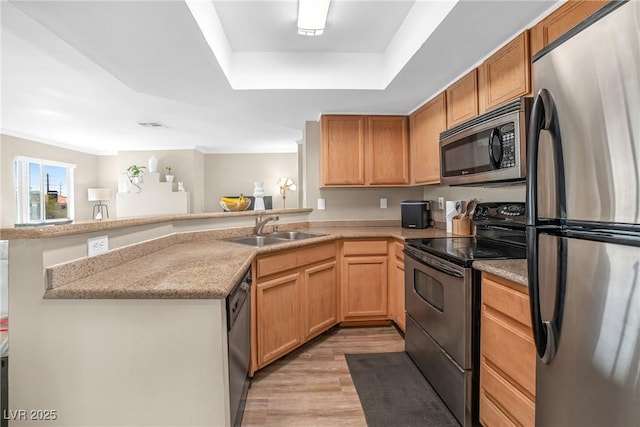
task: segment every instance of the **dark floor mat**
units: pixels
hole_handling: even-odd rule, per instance
[[[409,357],[405,352],[393,352],[391,353],[354,354],[345,354],[349,369],[365,414],[368,427],[438,427],[459,426],[455,418],[441,400]]]

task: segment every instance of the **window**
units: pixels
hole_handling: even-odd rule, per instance
[[[74,216],[73,203],[73,173],[76,165],[44,160],[17,156],[14,160],[14,180],[16,187],[16,223],[23,224],[52,223],[73,220]]]

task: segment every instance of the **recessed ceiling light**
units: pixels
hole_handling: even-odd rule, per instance
[[[330,1],[331,0],[298,0],[298,19],[297,23],[298,29],[298,34],[308,36],[317,36],[322,35],[325,27]]]

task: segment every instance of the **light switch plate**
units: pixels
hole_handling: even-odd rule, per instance
[[[381,198],[380,201],[380,208],[382,209],[386,209],[388,205],[387,204],[387,199],[385,198]]]
[[[325,200],[324,198],[321,198],[317,199],[317,209],[320,210],[324,210],[326,209]]]
[[[88,256],[92,256],[107,252],[108,250],[108,235],[100,236],[87,239]]]

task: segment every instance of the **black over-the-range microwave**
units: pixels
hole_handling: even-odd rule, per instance
[[[459,125],[440,134],[440,150],[441,184],[448,185],[460,185],[483,184],[503,182],[517,182],[526,180],[526,143],[532,98],[522,97]]]

